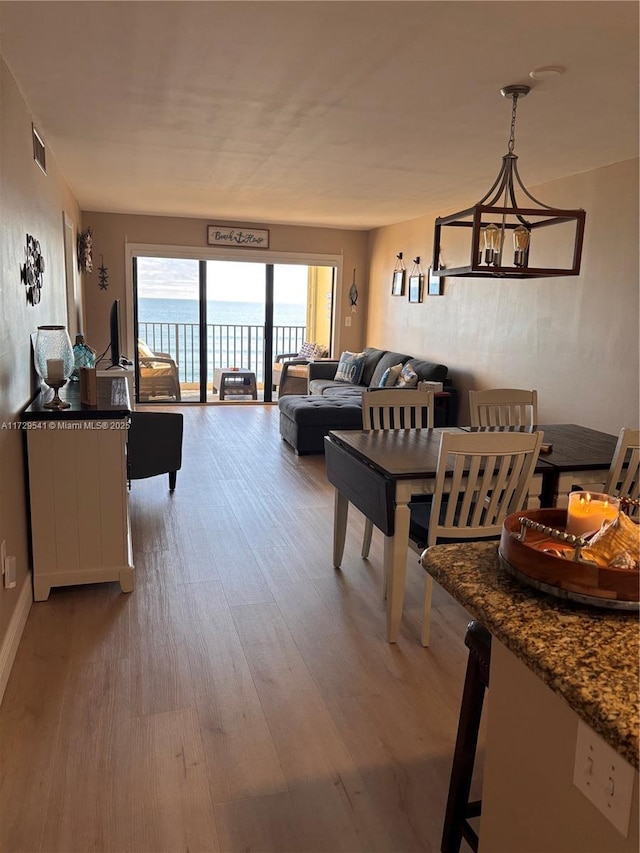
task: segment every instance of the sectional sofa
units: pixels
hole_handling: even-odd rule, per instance
[[[436,426],[453,426],[457,423],[458,400],[456,389],[447,377],[448,371],[447,366],[430,362],[401,353],[368,347],[364,352],[364,366],[358,384],[335,380],[339,360],[310,362],[309,367],[308,395],[286,395],[279,400],[280,418],[279,427],[281,436],[299,455],[324,452],[324,436],[331,430],[362,429],[362,392],[368,388],[378,387],[387,369],[410,362],[419,382],[426,381],[442,382],[446,395],[436,398],[435,421]]]

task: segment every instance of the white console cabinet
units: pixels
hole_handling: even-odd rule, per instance
[[[56,411],[44,409],[40,397],[24,411],[23,418],[26,427],[32,540],[34,597],[36,601],[47,600],[51,587],[118,580],[124,593],[134,588],[134,577],[127,495],[126,448],[129,408],[124,379],[100,378],[98,392],[99,408],[84,409],[77,398],[77,387],[60,395],[72,403],[71,409]]]

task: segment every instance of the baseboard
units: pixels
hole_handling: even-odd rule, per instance
[[[33,600],[31,577],[29,573],[25,579],[7,630],[0,649],[0,704],[2,701],[5,690],[30,609]]]

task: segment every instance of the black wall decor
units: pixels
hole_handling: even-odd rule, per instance
[[[103,255],[100,255],[101,263],[98,269],[99,283],[99,289],[104,290],[108,290],[108,269],[104,265],[104,260]]]
[[[26,296],[28,304],[35,305],[39,303],[41,298],[41,291],[43,284],[43,275],[45,266],[39,243],[35,238],[28,234],[26,236],[26,260],[24,265],[21,269],[21,279],[26,288]]]

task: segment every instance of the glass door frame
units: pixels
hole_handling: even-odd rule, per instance
[[[271,250],[251,249],[238,249],[130,243],[125,243],[125,315],[123,319],[123,335],[126,346],[125,351],[137,352],[135,332],[136,326],[137,305],[134,299],[134,266],[133,259],[138,257],[175,258],[199,261],[199,285],[201,298],[204,291],[206,275],[203,262],[220,260],[229,261],[256,262],[267,265],[286,264],[333,267],[335,283],[331,324],[331,340],[335,342],[340,316],[337,306],[342,304],[341,298],[343,282],[343,255],[312,253],[275,252]],[[271,380],[267,375],[271,370],[272,360],[267,362],[267,353],[265,353],[265,389]],[[271,303],[273,300],[273,267],[272,265],[271,292]],[[203,350],[201,346],[200,361],[202,377],[203,363]],[[207,317],[200,315],[201,333],[202,323],[206,324]],[[267,284],[265,299],[269,293]]]

